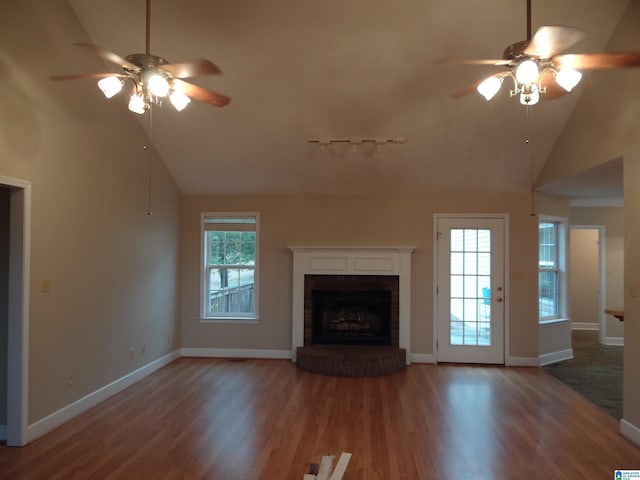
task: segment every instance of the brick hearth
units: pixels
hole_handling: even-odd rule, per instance
[[[317,345],[319,346],[297,347],[297,366],[302,369],[313,372],[328,375],[355,377],[378,376],[400,372],[406,368],[406,350],[394,347],[374,346],[327,345]]]

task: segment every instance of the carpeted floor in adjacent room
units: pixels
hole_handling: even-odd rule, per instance
[[[602,345],[598,343],[598,331],[573,330],[572,335],[574,358],[544,367],[546,371],[579,393],[617,419],[622,418],[623,347]]]

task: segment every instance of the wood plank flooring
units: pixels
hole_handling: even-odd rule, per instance
[[[298,369],[288,361],[201,359],[182,358],[24,448],[0,447],[0,479],[137,479],[301,480],[310,462],[318,463],[325,454],[353,453],[346,478],[350,480],[477,479],[612,479],[614,469],[640,469],[640,449],[618,433],[618,422],[540,369],[460,366],[411,365],[403,372],[383,377],[347,378],[323,376]]]

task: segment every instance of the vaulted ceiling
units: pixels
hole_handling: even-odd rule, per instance
[[[541,168],[592,75],[608,75],[602,71],[586,73],[580,86],[560,99],[541,102],[528,111],[503,89],[491,103],[476,94],[453,100],[448,95],[500,69],[492,66],[457,66],[433,64],[437,58],[500,58],[506,45],[526,38],[526,0],[419,0],[374,2],[362,0],[282,0],[245,2],[234,0],[151,0],[151,52],[174,62],[204,57],[219,65],[224,75],[196,77],[192,82],[233,97],[229,105],[220,109],[196,101],[179,114],[169,104],[153,111],[152,141],[184,194],[275,193],[408,193],[473,191],[524,192],[530,189],[533,163],[534,176]],[[68,0],[92,43],[122,55],[145,51],[145,0]],[[572,25],[588,34],[569,52],[603,52],[629,0],[532,0],[533,31],[542,25]],[[355,153],[345,144],[335,144],[323,151],[306,141],[311,138],[356,138],[405,137],[406,143],[384,146],[380,153],[371,145],[361,145]],[[72,73],[97,67],[89,52],[70,45],[64,55],[77,57],[77,65],[65,65],[52,74]],[[74,80],[59,88],[75,89],[73,82],[90,82],[94,80]],[[119,71],[117,66],[97,63],[103,70]],[[114,100],[126,110],[126,94]]]

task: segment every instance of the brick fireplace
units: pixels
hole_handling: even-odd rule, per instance
[[[350,344],[350,337],[356,337],[356,333],[362,334],[356,344],[359,348],[382,345],[406,350],[406,363],[409,364],[411,341],[411,254],[414,247],[356,248],[309,247],[289,247],[293,254],[292,345],[292,359],[295,363],[298,348],[324,343],[335,344]],[[324,315],[331,326],[324,326],[325,340],[314,339],[313,312],[325,307]],[[313,304],[314,293],[330,306],[318,307]],[[388,313],[388,327],[381,327],[386,310]],[[390,300],[386,307],[382,303],[386,297]],[[349,293],[355,294],[349,300]]]

